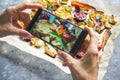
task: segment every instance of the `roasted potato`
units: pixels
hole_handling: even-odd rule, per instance
[[[54,48],[50,45],[46,43],[45,44],[45,54],[49,55],[50,57],[55,58],[57,54],[57,52],[55,48]]]
[[[43,46],[43,41],[42,41],[38,38],[31,38],[30,42],[32,46],[33,45],[35,46],[33,47],[40,48],[41,48],[42,44]]]
[[[114,15],[110,15],[112,16],[109,16],[108,20],[110,24],[115,25],[116,23]]]

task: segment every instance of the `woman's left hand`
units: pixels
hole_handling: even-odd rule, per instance
[[[28,32],[25,30],[23,30],[21,25],[17,23],[19,22],[17,21],[22,21],[23,22],[25,27],[27,27],[30,21],[30,17],[28,13],[22,12],[22,11],[26,9],[41,8],[41,6],[37,4],[31,4],[33,3],[26,4],[28,3],[22,3],[24,4],[20,4],[15,6],[8,7],[3,13],[3,14],[0,15],[0,37],[3,37],[9,35],[18,35],[26,37],[26,36],[31,37],[32,35]]]

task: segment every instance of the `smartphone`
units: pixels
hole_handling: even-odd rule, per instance
[[[75,55],[83,42],[87,34],[87,31],[71,23],[70,21],[62,19],[63,18],[58,17],[44,9],[38,9],[38,10],[34,17],[30,23],[27,29],[31,34],[37,37],[46,42],[55,47],[72,55],[73,56]]]

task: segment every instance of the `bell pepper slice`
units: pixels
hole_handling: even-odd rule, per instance
[[[73,6],[78,6],[83,8],[92,9],[96,9],[94,7],[88,4],[76,1],[72,1],[71,4]]]

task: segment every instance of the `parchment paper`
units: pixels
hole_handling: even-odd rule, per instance
[[[117,24],[114,26],[113,26],[112,30],[112,34],[107,43],[103,52],[102,50],[100,53],[102,56],[101,58],[99,71],[98,80],[103,80],[104,75],[106,72],[108,65],[109,59],[110,59],[115,45],[114,44],[116,39],[120,32],[119,29],[120,31],[120,13],[119,15],[120,11],[120,5],[119,7],[120,1],[118,0],[79,0],[79,1],[87,3],[92,5],[99,10],[101,10],[105,12],[107,14],[112,14],[116,16]],[[10,44],[24,51],[29,53],[30,54],[46,60],[49,61],[59,67],[60,69],[69,74],[70,72],[68,68],[67,67],[63,67],[61,63],[62,62],[59,62],[57,58],[54,59],[50,57],[45,54],[44,53],[44,47],[43,47],[39,49],[34,48],[34,47],[29,45],[29,43],[25,42],[20,40],[18,36],[6,36],[8,37],[0,38],[1,41],[5,41]]]

